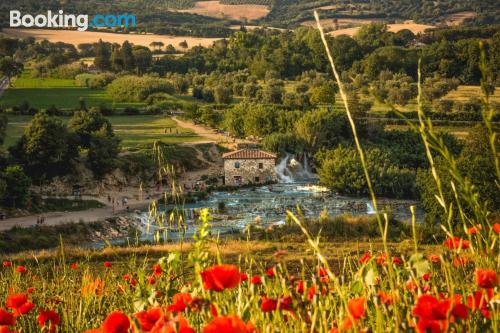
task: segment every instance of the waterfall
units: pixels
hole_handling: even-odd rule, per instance
[[[275,168],[275,170],[277,174],[279,182],[284,183],[293,183],[294,179],[292,174],[288,168],[288,162],[290,158],[290,154],[287,154],[279,163]]]
[[[376,213],[371,202],[367,202],[366,205],[367,211],[366,213],[370,215],[376,214]]]

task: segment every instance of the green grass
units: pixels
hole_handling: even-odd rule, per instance
[[[22,75],[13,81],[13,87],[6,90],[0,100],[0,106],[5,108],[19,105],[24,102],[28,102],[32,106],[36,108],[48,108],[54,105],[60,109],[73,109],[79,107],[80,98],[84,99],[88,107],[104,105],[115,108],[136,107],[145,105],[141,103],[118,103],[114,102],[105,90],[94,90],[77,86],[74,80],[47,78],[32,78],[29,70],[25,70]]]
[[[116,134],[122,139],[122,147],[126,148],[135,147],[139,145],[150,144],[157,140],[166,143],[180,143],[201,141],[199,137],[189,129],[177,127],[175,122],[170,118],[159,115],[146,116],[114,116],[108,117],[112,123]],[[7,129],[4,147],[12,146],[22,135],[26,127],[28,126],[33,116],[8,115],[9,122]],[[62,118],[64,122],[68,122],[70,118]],[[167,128],[167,133],[164,132]],[[168,129],[171,128],[172,132]]]

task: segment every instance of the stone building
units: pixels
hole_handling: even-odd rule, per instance
[[[275,169],[277,155],[272,153],[255,149],[243,149],[223,154],[224,166],[224,177],[226,185],[235,185],[237,186],[251,183],[256,184],[276,181],[277,177]]]

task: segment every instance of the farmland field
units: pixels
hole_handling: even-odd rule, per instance
[[[179,11],[195,14],[219,18],[227,18],[240,20],[244,19],[253,20],[265,17],[270,11],[268,7],[263,5],[246,4],[238,5],[233,5],[221,4],[220,1],[198,1],[194,8],[187,9]]]
[[[397,32],[402,30],[407,29],[413,32],[414,34],[423,33],[425,30],[434,28],[434,26],[430,25],[411,23],[403,23],[399,24],[387,24],[388,31],[393,32]],[[359,28],[360,27],[355,27],[351,28],[341,29],[334,31],[330,32],[329,34],[335,37],[341,35],[347,35],[351,36],[355,35]]]
[[[123,108],[129,106],[140,106],[140,103],[114,103],[105,90],[94,90],[77,86],[74,80],[70,80],[49,78],[32,78],[29,70],[25,70],[23,74],[13,82],[13,87],[7,89],[0,99],[0,106],[5,107],[10,107],[18,105],[26,101],[31,106],[37,108],[48,108],[54,105],[58,108],[63,109],[78,108],[80,99],[83,98],[88,107],[104,105],[116,108]]]
[[[3,29],[3,34],[10,37],[23,38],[33,37],[37,40],[42,40],[46,39],[50,42],[62,42],[75,45],[86,43],[95,43],[100,39],[106,42],[122,44],[125,40],[133,44],[149,47],[152,42],[162,42],[166,45],[171,44],[176,47],[181,42],[185,40],[187,41],[189,48],[200,45],[206,47],[210,46],[219,38],[210,38],[179,36],[173,36],[149,34],[127,34],[100,32],[94,32],[86,31],[84,32],[65,30],[31,29],[7,29]]]
[[[475,97],[480,98],[482,94],[480,86],[476,86],[460,85],[458,89],[447,94],[443,99],[448,99],[456,101],[462,101],[460,102],[468,101],[471,97]],[[490,102],[500,103],[500,92],[498,88],[497,88],[494,94],[490,98]]]
[[[134,147],[138,145],[149,144],[159,140],[165,143],[179,143],[200,141],[200,138],[191,130],[178,127],[174,121],[168,117],[156,115],[150,116],[111,116],[107,118],[112,122],[116,135],[122,139],[122,147],[127,148]],[[8,147],[15,143],[22,135],[25,129],[29,124],[32,117],[30,116],[8,115],[9,123],[7,129],[4,147]],[[66,122],[70,119],[65,117],[62,121]]]

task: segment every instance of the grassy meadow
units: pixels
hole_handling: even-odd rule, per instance
[[[191,130],[178,127],[175,122],[171,118],[159,115],[139,115],[137,116],[112,116],[108,117],[112,124],[116,135],[122,139],[122,147],[127,148],[134,147],[145,144],[150,144],[158,140],[165,143],[180,143],[200,141],[200,138]],[[15,115],[8,115],[9,122],[7,128],[4,146],[8,147],[14,144],[22,135],[26,127],[28,126],[33,116]],[[69,118],[64,117],[62,121],[67,122]]]
[[[25,70],[20,77],[16,78],[13,82],[13,86],[5,91],[0,100],[0,107],[10,107],[19,105],[24,102],[28,102],[30,106],[37,108],[48,108],[54,105],[60,109],[73,109],[79,107],[80,98],[84,98],[87,107],[104,105],[115,108],[136,107],[144,105],[140,103],[115,103],[105,90],[94,90],[84,87],[77,86],[74,80],[59,79],[51,78],[32,78],[29,70]]]

